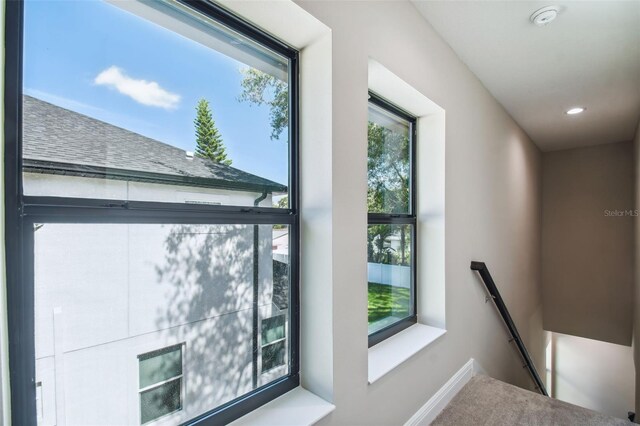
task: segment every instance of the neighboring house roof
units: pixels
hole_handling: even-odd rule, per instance
[[[25,172],[45,173],[127,180],[178,185],[264,192],[286,192],[288,187],[241,170],[198,157],[188,158],[184,150],[43,101],[29,96],[23,96],[23,166]]]

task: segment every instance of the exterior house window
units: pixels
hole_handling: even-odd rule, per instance
[[[6,3],[5,163],[9,318],[13,424],[143,424],[166,420],[172,424],[227,424],[299,385],[299,318],[298,51],[213,2],[127,0],[123,1],[53,2],[26,0]]]
[[[286,345],[286,319],[285,315],[279,315],[269,318],[263,319],[262,324],[262,372],[266,372],[280,366],[284,365],[285,361]]]
[[[368,321],[369,347],[374,345],[416,322],[416,307],[415,264],[416,242],[415,156],[416,118],[370,91],[368,126],[368,223],[367,242],[368,264]]]
[[[182,409],[182,390],[183,376],[182,345],[180,345],[148,353],[138,356],[139,365],[140,423],[144,424],[152,421]]]

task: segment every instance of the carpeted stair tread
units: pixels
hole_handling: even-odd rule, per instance
[[[459,426],[473,425],[510,426],[518,425],[527,426],[566,426],[576,425],[585,426],[628,426],[632,424],[628,421],[611,417],[571,404],[544,396],[500,381],[483,375],[473,377],[452,400],[431,425],[436,426],[452,425]]]

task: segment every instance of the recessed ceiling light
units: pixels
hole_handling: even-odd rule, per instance
[[[530,21],[536,25],[540,27],[544,26],[555,20],[559,12],[559,6],[548,6],[537,10],[530,16]]]
[[[586,110],[582,107],[575,107],[566,111],[566,114],[571,115],[579,114]]]

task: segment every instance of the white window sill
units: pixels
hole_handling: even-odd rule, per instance
[[[231,423],[234,426],[256,425],[265,426],[271,425],[278,426],[305,426],[312,425],[329,414],[335,409],[334,405],[301,387],[298,387]]]
[[[368,352],[368,383],[372,384],[402,363],[440,337],[445,334],[446,330],[421,324],[415,324],[378,344],[370,348]]]

